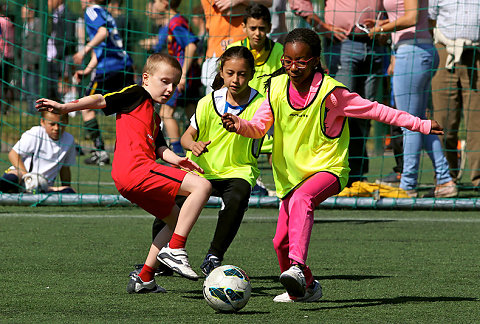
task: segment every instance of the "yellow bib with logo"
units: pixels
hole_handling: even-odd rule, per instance
[[[215,91],[201,99],[198,103],[195,115],[197,127],[197,136],[196,141],[212,141],[207,147],[208,151],[197,157],[189,150],[186,155],[204,169],[205,173],[200,175],[210,180],[219,179],[240,178],[246,180],[253,188],[260,173],[257,164],[257,159],[260,153],[260,149],[263,139],[253,139],[244,137],[235,133],[226,131],[223,127],[220,114],[215,105],[214,94],[218,92]],[[250,120],[265,98],[258,92],[250,101],[245,108],[238,116],[244,119]],[[217,91],[227,90],[224,88]]]
[[[349,132],[346,117],[340,136],[333,138],[325,135],[325,119],[327,112],[325,108],[325,98],[336,88],[345,86],[327,75],[323,75],[322,82],[313,100],[306,107],[298,109],[291,105],[288,94],[290,83],[288,74],[283,74],[271,79],[269,99],[274,118],[274,131],[272,160],[274,180],[278,197],[282,199],[307,179],[320,171],[330,172],[338,177],[342,188],[347,184],[349,170],[348,159]]]

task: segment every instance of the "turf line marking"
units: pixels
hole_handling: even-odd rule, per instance
[[[459,223],[480,223],[480,218],[465,219],[457,218],[434,218],[422,217],[418,218],[390,217],[386,218],[370,217],[361,217],[357,218],[347,217],[316,217],[314,221],[350,221],[354,222],[369,221],[390,221],[413,222],[436,222]],[[86,215],[64,214],[53,214],[9,213],[0,213],[0,217],[29,217],[52,218],[132,218],[139,219],[137,218],[153,219],[153,216],[144,214],[132,215],[106,215],[98,214]],[[271,216],[245,215],[244,220],[277,220],[277,215]],[[199,219],[217,219],[217,216],[209,215],[201,215]]]

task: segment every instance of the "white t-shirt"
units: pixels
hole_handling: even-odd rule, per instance
[[[50,138],[46,132],[45,128],[41,126],[35,126],[23,133],[19,141],[11,148],[20,155],[27,171],[29,172],[41,174],[47,179],[50,186],[53,186],[56,177],[63,166],[68,166],[75,165],[76,161],[76,152],[74,142],[74,137],[70,133],[64,132],[59,140],[55,141]]]

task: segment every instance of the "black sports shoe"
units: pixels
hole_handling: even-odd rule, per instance
[[[221,266],[221,261],[216,256],[208,253],[200,267],[204,275],[207,276],[216,268],[220,266]]]
[[[165,293],[166,291],[164,288],[157,285],[154,279],[148,282],[143,282],[141,278],[138,275],[134,274],[135,275],[131,276],[126,288],[126,291],[131,294],[132,293]]]

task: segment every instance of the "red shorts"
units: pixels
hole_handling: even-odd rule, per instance
[[[158,218],[162,219],[166,217],[170,214],[175,203],[175,198],[182,182],[187,172],[180,169],[169,167],[157,163],[154,167],[149,169],[148,174],[139,184],[130,189],[119,189],[120,194],[124,197]]]

